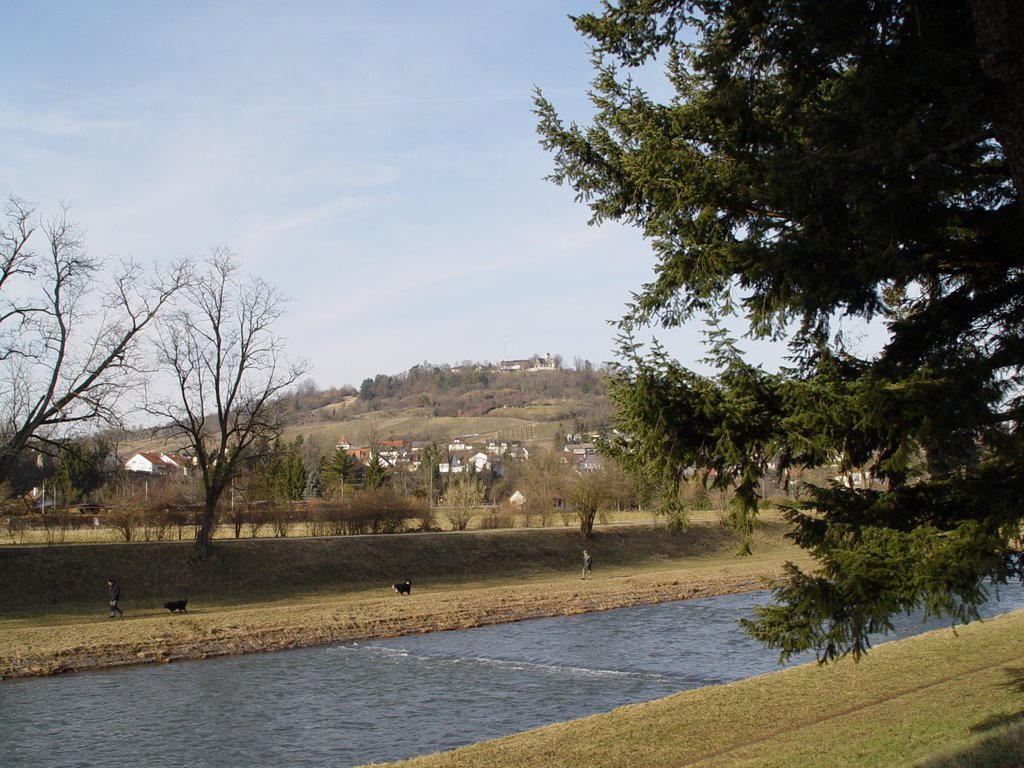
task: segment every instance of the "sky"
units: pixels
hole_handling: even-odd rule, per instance
[[[46,216],[67,204],[92,256],[131,256],[147,265],[206,255],[220,245],[235,251],[245,271],[268,281],[289,298],[286,316],[275,326],[291,358],[308,360],[311,377],[320,388],[354,385],[379,373],[398,374],[420,363],[496,362],[547,353],[598,365],[614,359],[614,321],[621,317],[632,293],[653,278],[654,256],[637,231],[614,224],[588,226],[589,211],[570,190],[546,180],[554,160],[539,144],[531,94],[538,86],[566,119],[586,123],[592,113],[586,94],[593,72],[586,43],[567,16],[600,9],[598,0],[413,0],[313,2],[105,0],[64,2],[0,0],[6,51],[0,73],[0,193],[33,201]],[[677,332],[668,350],[687,366],[701,356],[697,330]]]

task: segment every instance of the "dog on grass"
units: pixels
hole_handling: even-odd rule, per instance
[[[187,612],[186,607],[188,601],[187,599],[170,601],[164,604],[164,608],[172,612],[180,612],[185,613]]]
[[[400,583],[396,583],[392,585],[393,590],[400,595],[411,595],[411,582],[407,580],[407,581]]]

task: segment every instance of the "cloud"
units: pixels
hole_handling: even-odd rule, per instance
[[[87,117],[68,109],[28,110],[9,103],[0,105],[0,130],[21,134],[25,136],[66,138],[79,136],[90,133],[120,131],[130,126],[130,122],[119,119]]]

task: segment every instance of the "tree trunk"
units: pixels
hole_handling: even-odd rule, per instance
[[[578,515],[580,522],[580,528],[581,538],[585,539],[589,539],[593,532],[595,518],[597,510],[596,509],[579,510]]]
[[[195,546],[200,557],[204,558],[210,554],[212,539],[216,523],[216,513],[217,499],[208,499],[204,505],[201,522],[196,532]]]

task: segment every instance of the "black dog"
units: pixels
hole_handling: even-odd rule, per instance
[[[393,584],[394,591],[400,595],[407,595],[411,594],[411,581],[406,581],[402,583],[397,583]]]
[[[187,612],[186,607],[188,601],[186,598],[181,600],[170,601],[164,604],[164,608],[172,612],[179,611],[183,613]]]

